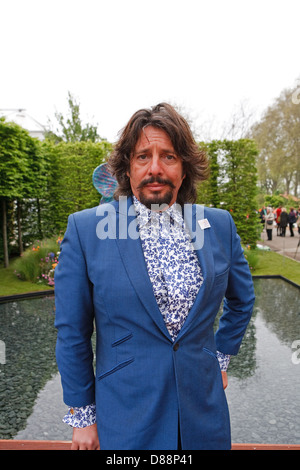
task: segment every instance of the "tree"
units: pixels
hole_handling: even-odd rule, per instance
[[[98,205],[100,201],[101,196],[94,187],[92,178],[95,168],[108,159],[108,156],[112,149],[112,145],[108,141],[103,141],[95,143],[91,142],[61,142],[56,144],[46,139],[42,144],[42,151],[47,167],[47,191],[46,196],[41,202],[43,216],[42,221],[43,232],[47,237],[65,230],[69,214],[84,209]]]
[[[198,188],[198,199],[203,203],[215,207],[220,207],[221,200],[220,199],[219,180],[220,176],[219,153],[220,142],[215,140],[209,143],[199,143],[200,149],[205,151],[209,160],[209,177],[207,181],[201,183]]]
[[[247,139],[241,139],[236,141],[223,141],[222,146],[223,153],[221,167],[221,177],[222,183],[221,188],[221,199],[223,203],[222,207],[230,212],[236,224],[238,232],[243,242],[248,245],[255,247],[258,236],[258,221],[256,209],[257,179],[256,161],[257,149],[254,141]]]
[[[257,178],[256,161],[257,151],[255,142],[249,139],[241,139],[234,141],[227,140],[217,141],[213,141],[205,145],[210,163],[210,175],[208,181],[200,184],[198,191],[198,202],[215,207],[222,208],[230,212],[234,220],[243,243],[255,248],[258,235],[258,219],[256,209],[256,196],[257,190],[256,186]]]
[[[68,103],[69,109],[68,116],[65,118],[62,113],[56,112],[55,114],[56,120],[57,118],[59,128],[54,131],[50,130],[46,133],[46,138],[53,141],[57,143],[61,141],[69,142],[86,141],[96,142],[102,140],[98,134],[97,127],[92,125],[88,124],[84,127],[80,117],[80,105],[76,101],[73,95],[68,91]],[[50,129],[52,127],[50,120],[49,122]]]
[[[259,183],[262,191],[269,194],[279,191],[290,193],[297,197],[299,192],[300,178],[300,107],[299,102],[295,100],[297,88],[283,90],[283,91],[270,107],[268,107],[261,120],[254,125],[251,130],[251,136],[257,143],[259,153],[257,162]]]
[[[8,204],[14,201],[17,208],[17,219],[19,246],[20,252],[22,252],[21,212],[21,199],[25,197],[33,197],[39,187],[39,180],[38,175],[40,171],[40,165],[38,151],[38,141],[30,136],[28,132],[14,123],[5,122],[4,118],[0,122],[0,194],[2,214],[2,229],[4,264],[7,268],[9,264],[8,223],[8,214],[7,212]]]

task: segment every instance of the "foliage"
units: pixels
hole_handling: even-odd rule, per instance
[[[42,142],[32,139],[22,128],[4,123],[1,130],[7,134],[0,144],[0,196],[5,194],[8,242],[9,248],[16,250],[22,239],[25,247],[37,239],[51,238],[53,234],[64,232],[69,214],[98,205],[101,197],[92,184],[92,175],[95,168],[107,159],[113,145],[104,140],[100,142],[84,141],[66,142],[62,140],[58,143],[48,139]],[[258,231],[255,199],[256,183],[256,174],[255,159],[257,152],[253,141],[244,139],[236,141],[224,140],[198,144],[206,149],[210,159],[210,180],[200,186],[198,202],[228,210],[232,215],[243,243],[254,246],[258,237]],[[0,238],[4,238],[6,232],[3,228]]]
[[[9,254],[21,254],[20,242],[26,247],[35,240],[52,237],[56,233],[65,230],[69,214],[80,210],[98,205],[101,197],[93,185],[92,176],[94,169],[108,158],[112,145],[106,141],[96,142],[62,142],[55,144],[47,139],[41,142],[31,138],[27,132],[13,124],[0,124],[0,136],[6,132],[0,143],[0,201],[4,194],[5,212],[0,214],[0,223],[5,219],[6,224],[1,223],[0,238],[3,242],[0,248],[0,260],[3,252],[1,248],[5,244],[7,253],[7,267]]]
[[[259,258],[258,249],[251,249],[250,245],[248,245],[244,250],[244,255],[247,261],[251,272],[254,274],[259,265]]]
[[[299,101],[296,96],[299,91],[295,86],[294,88],[284,90],[271,106],[268,107],[261,120],[252,127],[251,132],[251,137],[257,142],[259,153],[257,160],[259,183],[261,189],[264,193],[271,194],[279,191],[298,196],[300,184],[300,142],[299,138],[300,130],[300,110]]]
[[[210,164],[210,175],[208,181],[200,185],[198,191],[198,202],[210,206],[222,208],[230,212],[233,218],[240,236],[243,243],[255,247],[259,234],[260,227],[258,221],[256,202],[256,196],[257,190],[256,186],[257,178],[256,162],[257,150],[254,141],[249,139],[240,139],[236,141],[225,140],[221,141],[213,141],[205,145]]]
[[[31,137],[28,132],[16,124],[0,120],[0,197],[5,197],[9,199],[20,197],[31,197],[38,194],[42,186],[42,178],[39,176],[42,174],[43,166],[39,151],[39,141]]]
[[[68,142],[87,141],[96,142],[101,140],[97,130],[97,126],[95,126],[88,124],[84,127],[80,117],[80,105],[76,101],[73,95],[68,91],[68,103],[69,109],[67,118],[64,117],[62,113],[54,113],[59,126],[55,131],[51,130],[47,132],[46,137],[56,143],[63,141]],[[50,121],[49,123],[50,127],[52,127]]]
[[[27,198],[39,197],[43,183],[43,163],[39,151],[39,141],[31,137],[28,132],[19,126],[1,119],[0,122],[0,197],[2,209],[1,220],[2,218],[2,231],[3,249],[5,265],[8,266],[9,249],[8,238],[8,233],[16,219],[18,213],[19,239],[19,245],[22,246],[22,241],[20,227],[20,199]],[[12,219],[9,219],[9,205],[15,200],[15,206],[18,206],[18,211],[12,211]]]
[[[54,271],[57,264],[61,240],[59,236],[57,239],[53,239],[41,241],[37,241],[33,246],[29,247],[19,259],[15,262],[15,273],[18,278],[22,280],[30,281],[34,283],[43,284],[51,286],[54,286]]]
[[[275,194],[271,194],[273,195],[265,195],[264,198],[264,205],[267,207],[277,208],[277,207],[285,205],[285,200],[282,196]]]
[[[205,182],[200,185],[198,189],[198,201],[205,204],[209,205],[213,207],[220,207],[221,202],[220,197],[220,191],[219,187],[220,173],[219,156],[220,141],[213,141],[207,144],[203,142],[199,143],[199,147],[206,152],[209,160],[209,179]]]
[[[42,151],[48,167],[48,175],[47,196],[44,200],[40,201],[44,215],[43,220],[43,235],[46,236],[65,230],[68,217],[71,213],[95,206],[99,204],[101,197],[93,185],[92,180],[92,174],[96,167],[107,159],[112,147],[107,141],[95,143],[91,142],[62,142],[56,145],[49,141],[45,141],[42,146]]]
[[[300,204],[300,200],[299,198],[298,203],[292,196],[286,197],[284,195],[280,194],[261,194],[260,192],[260,201],[259,206],[262,207],[262,206],[269,207],[275,209],[279,207],[284,207],[289,210],[291,207],[296,208],[298,208]]]
[[[27,169],[27,160],[26,156],[27,140],[27,133],[20,127],[12,123],[7,123],[2,119],[0,122],[0,197],[10,198],[22,196],[22,177],[25,173]]]

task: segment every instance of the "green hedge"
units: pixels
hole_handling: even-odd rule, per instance
[[[0,155],[2,173],[0,199],[5,200],[9,246],[8,250],[10,254],[16,255],[20,254],[19,237],[19,225],[25,249],[35,241],[50,238],[55,234],[63,234],[66,228],[69,214],[98,205],[100,201],[100,195],[93,186],[92,175],[95,167],[107,160],[113,146],[107,141],[96,142],[61,142],[56,144],[48,140],[40,142],[16,128],[12,129],[1,122],[3,131],[11,133],[14,138],[9,141],[11,146],[15,145],[18,152],[15,164],[16,169],[15,173],[8,173],[7,161],[9,160],[9,152],[15,152],[11,147],[7,150],[3,139]],[[224,208],[232,214],[242,241],[246,245],[255,246],[261,228],[256,211],[256,167],[255,162],[257,150],[252,140],[242,139],[237,141],[215,141],[199,145],[206,148],[210,161],[210,179],[199,186],[198,203]],[[22,146],[22,155],[17,141],[22,138],[27,143]],[[29,150],[25,166],[21,156]],[[0,252],[0,259],[3,258],[3,247],[1,243]],[[3,229],[1,224],[0,239],[3,239]],[[12,172],[14,165],[8,170]],[[14,181],[11,175],[15,175]]]
[[[200,185],[198,191],[198,202],[210,206],[221,208],[230,212],[236,225],[243,244],[248,245],[252,248],[256,247],[256,242],[260,235],[261,227],[258,216],[256,199],[257,191],[257,181],[256,158],[258,153],[254,141],[247,139],[242,139],[235,141],[231,141],[225,140],[199,144],[206,150],[210,164],[210,175],[208,180]]]

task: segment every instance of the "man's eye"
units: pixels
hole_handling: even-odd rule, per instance
[[[173,155],[169,154],[164,157],[168,160],[172,160],[175,159],[175,156]]]
[[[147,159],[147,155],[145,154],[141,154],[143,155],[139,155],[138,154],[137,159],[142,160],[146,160]]]

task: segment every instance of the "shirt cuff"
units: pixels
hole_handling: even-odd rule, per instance
[[[69,407],[68,414],[63,417],[63,422],[73,427],[79,428],[83,428],[92,425],[96,423],[96,406],[94,402],[93,404],[82,407]]]
[[[231,356],[217,351],[217,356],[219,363],[221,371],[222,371],[226,372],[229,365],[230,360]]]

